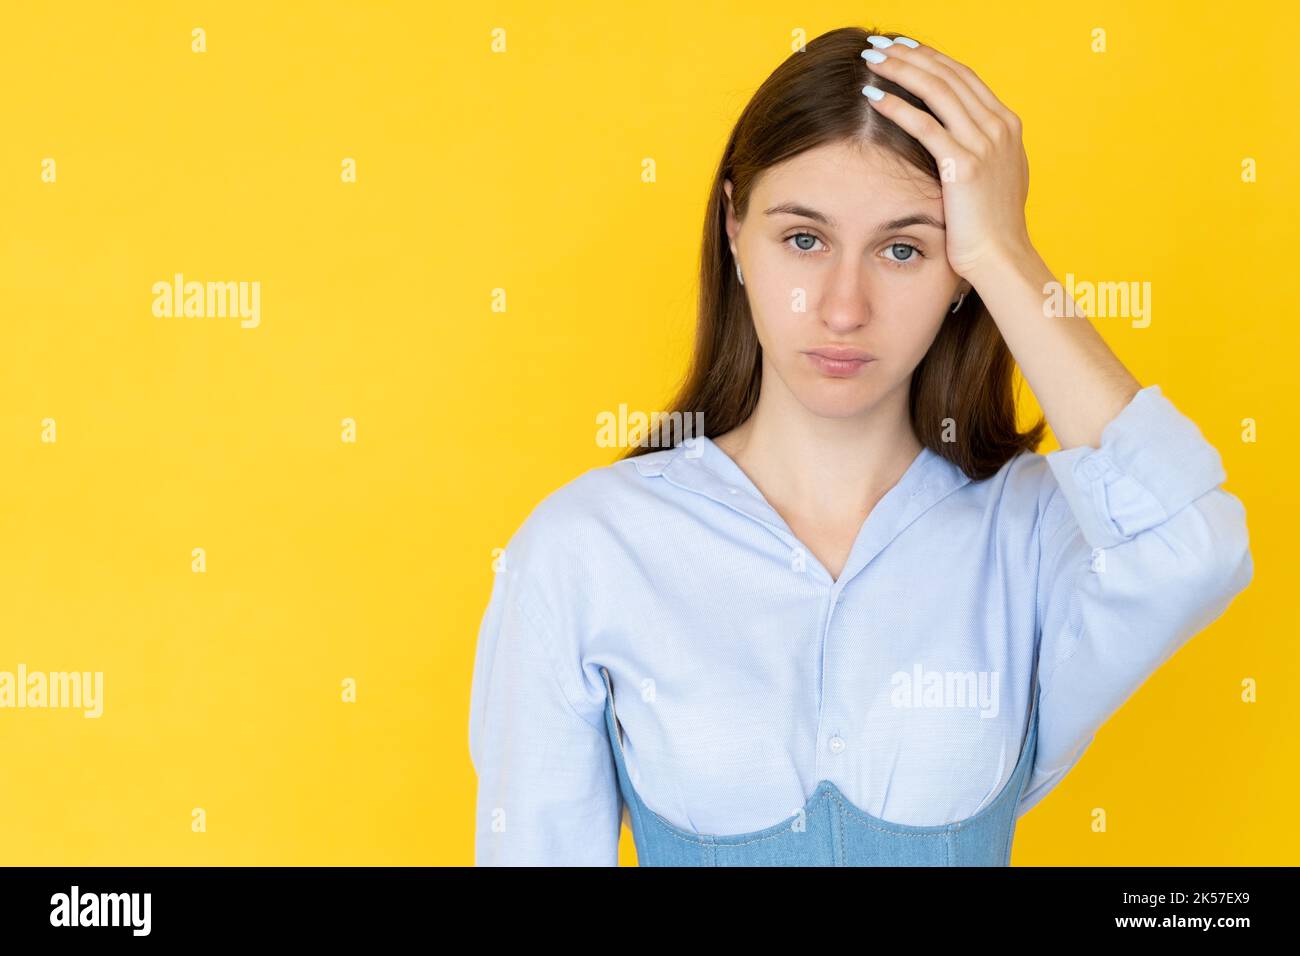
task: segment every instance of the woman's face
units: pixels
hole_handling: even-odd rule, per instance
[[[946,257],[940,185],[898,159],[842,141],[812,149],[764,171],[756,181],[743,223],[737,221],[731,199],[732,183],[726,180],[728,237],[744,276],[744,287],[764,356],[765,390],[773,372],[796,399],[816,415],[839,418],[858,416],[907,380],[933,341],[955,297],[969,286],[950,267]],[[839,368],[821,363],[808,352],[833,345],[861,349],[875,359]]]

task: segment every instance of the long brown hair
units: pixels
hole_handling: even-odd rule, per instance
[[[747,104],[730,136],[710,188],[702,245],[697,329],[691,366],[669,409],[683,420],[695,415],[710,439],[743,423],[755,409],[761,384],[761,349],[726,236],[724,180],[731,179],[736,216],[743,219],[754,182],[762,170],[824,143],[848,140],[883,148],[940,182],[937,161],[921,143],[875,110],[860,91],[868,82],[933,115],[925,103],[904,88],[872,72],[862,56],[869,35],[899,36],[849,26],[824,33],[787,58],[766,80]],[[973,481],[987,478],[1018,453],[1037,449],[1046,424],[1041,417],[1028,432],[1017,431],[1012,355],[987,309],[972,288],[956,313],[947,314],[929,350],[914,370],[909,393],[909,413],[918,441],[961,468]],[[623,459],[654,451],[653,444],[633,444]],[[941,440],[946,418],[954,421],[956,441]]]

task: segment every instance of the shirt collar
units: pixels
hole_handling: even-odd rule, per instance
[[[660,475],[675,486],[703,495],[764,525],[791,550],[803,549],[808,567],[817,569],[829,582],[830,576],[814,555],[808,553],[789,526],[740,467],[708,437],[702,436],[685,441],[674,448],[634,458],[642,475]],[[924,445],[898,482],[880,499],[862,527],[834,588],[842,588],[905,528],[948,495],[971,481],[960,468]]]

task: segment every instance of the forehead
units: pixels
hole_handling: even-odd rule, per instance
[[[923,212],[942,219],[943,205],[940,184],[896,155],[875,147],[839,141],[810,149],[763,171],[756,181],[749,205],[750,213],[764,219],[763,210],[779,203],[792,202],[815,209],[830,216],[843,228],[866,228],[904,212]]]

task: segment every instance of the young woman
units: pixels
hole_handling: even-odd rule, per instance
[[[702,415],[706,434],[668,448],[636,447],[624,459],[581,475],[540,502],[509,542],[478,637],[468,733],[478,784],[476,855],[478,864],[614,865],[624,809],[643,865],[1006,865],[1017,819],[1063,779],[1110,715],[1185,641],[1216,619],[1254,576],[1243,505],[1219,486],[1226,478],[1219,454],[1156,385],[1141,387],[1089,323],[1048,294],[1055,280],[1029,240],[1024,211],[1028,174],[1018,120],[968,67],[908,38],[842,28],[821,36],[781,65],[751,100],[728,141],[710,195],[704,237],[698,336],[692,368],[672,410]],[[1038,455],[1044,424],[1017,431],[1012,373],[1018,363],[1062,449]]]

